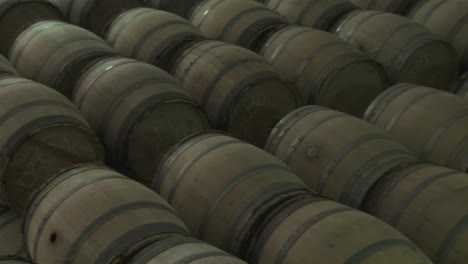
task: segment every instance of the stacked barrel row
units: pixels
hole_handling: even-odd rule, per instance
[[[219,197],[219,201],[204,214],[201,224],[210,228],[200,232],[213,233],[214,238],[199,236],[210,242],[247,259],[258,259],[257,263],[270,263],[272,258],[280,262],[291,260],[298,263],[317,255],[297,255],[294,250],[305,252],[302,248],[309,245],[311,241],[317,241],[316,252],[320,252],[325,246],[313,231],[304,241],[294,233],[289,234],[297,243],[290,245],[277,245],[282,253],[278,255],[270,255],[270,248],[277,244],[277,238],[269,238],[271,228],[281,237],[284,228],[289,231],[289,225],[278,226],[278,221],[287,221],[290,213],[306,214],[305,223],[298,226],[298,230],[319,222],[325,226],[331,225],[330,229],[350,232],[349,222],[340,223],[343,217],[364,226],[351,232],[346,241],[329,235],[326,231],[321,236],[340,247],[343,252],[339,256],[334,251],[318,258],[330,263],[340,263],[344,260],[361,259],[366,262],[369,258],[383,261],[388,259],[411,263],[416,262],[431,263],[407,239],[391,228],[373,218],[344,206],[316,196],[280,162],[259,149],[229,137],[207,134],[208,143],[200,140],[205,138],[204,133],[201,138],[195,137],[194,141],[182,142],[181,146],[168,154],[167,161],[160,167],[152,186],[172,203],[179,200],[177,192],[186,195],[193,191],[195,196],[182,203],[187,209],[177,208],[182,216],[189,210],[190,218],[190,230],[197,233],[193,223],[193,213],[200,214],[204,211],[193,207],[194,198],[201,197],[196,191]],[[185,227],[159,197],[142,186],[117,173],[94,165],[85,165],[66,170],[58,178],[52,178],[32,195],[25,211],[25,235],[29,252],[33,260],[40,263],[128,263],[136,252],[136,261],[152,261],[170,249],[171,253],[163,256],[169,257],[178,251],[172,247],[194,243],[183,238],[188,235]],[[215,172],[216,168],[209,168],[208,164],[216,164],[224,177],[236,177],[226,182],[228,188],[209,178],[195,180],[206,188],[212,182],[214,190],[208,192],[190,183],[186,191],[179,192],[184,184],[181,180],[198,175],[197,171],[188,172],[192,168],[200,168]],[[226,158],[237,155],[229,154],[230,147],[236,143],[241,147],[239,155],[245,157],[240,163]],[[222,150],[223,146],[227,147],[225,155],[215,154],[222,159],[213,163],[204,155],[213,154],[210,150]],[[38,22],[27,29],[19,36],[27,39],[28,30],[46,24],[67,26],[61,22]],[[104,69],[111,70],[106,64],[110,58],[105,58],[87,69],[92,71],[104,65]],[[175,185],[168,194],[164,191],[170,182],[172,172],[176,179]],[[201,148],[208,147],[207,151],[195,152],[200,157],[193,159],[191,146]],[[213,222],[221,223],[220,230],[227,230],[226,234],[216,232]],[[362,228],[371,226],[368,237],[361,237]],[[214,199],[201,199],[194,204],[212,203]],[[237,204],[228,199],[229,206],[221,206],[229,194]],[[217,256],[226,255],[212,249],[208,254]],[[241,212],[237,217],[228,217],[229,221],[221,221],[224,217]],[[219,208],[219,219],[211,219]],[[252,237],[254,230],[263,231],[257,236]],[[198,260],[199,253],[187,257]],[[53,31],[49,31],[48,40],[53,39]],[[77,210],[84,212],[78,216],[72,213]],[[278,172],[278,181],[270,178]],[[347,247],[352,241],[356,244],[355,248]],[[185,249],[176,256],[190,253]],[[74,27],[70,27],[64,32],[73,32]],[[185,153],[190,158],[177,158]],[[36,55],[22,52],[25,57]],[[183,174],[177,172],[178,167],[183,169]],[[368,247],[376,249],[368,253]],[[264,179],[264,185],[257,181]],[[252,186],[250,193],[246,186]],[[204,167],[201,161],[208,162]],[[345,214],[334,221],[341,213]],[[250,161],[243,167],[244,161]],[[182,161],[182,165],[173,163]],[[191,166],[196,161],[198,166]],[[198,141],[205,144],[196,145]],[[254,186],[251,181],[259,183]],[[358,237],[362,242],[356,243]],[[242,198],[252,198],[246,201]],[[205,175],[218,175],[201,173]]]
[[[423,25],[435,33],[439,34],[456,47],[462,62],[462,66],[466,71],[468,68],[468,1],[464,0],[412,0],[408,1],[396,0],[381,0],[377,1],[363,0],[352,0],[353,3],[363,8],[397,13],[406,16],[412,20]]]
[[[15,65],[24,75],[44,83],[50,82],[77,104],[105,144],[111,164],[159,192],[177,211],[194,235],[253,263],[364,263],[370,261],[381,263],[431,263],[408,239],[388,226],[367,215],[314,194],[308,188],[357,208],[364,208],[398,227],[413,239],[432,258],[440,263],[461,263],[466,257],[464,227],[466,212],[458,207],[466,200],[464,188],[460,188],[455,196],[445,199],[453,189],[464,185],[466,175],[430,165],[424,166],[404,147],[373,126],[345,114],[314,106],[299,109],[286,116],[271,133],[267,149],[286,162],[299,178],[282,163],[259,149],[238,140],[214,132],[195,135],[180,142],[163,156],[173,143],[191,131],[180,126],[205,115],[195,106],[202,105],[213,126],[230,131],[238,137],[261,146],[276,122],[299,105],[291,89],[264,59],[247,50],[224,43],[204,39],[194,27],[176,17],[176,23],[160,23],[163,12],[149,9],[133,9],[121,15],[111,23],[105,37],[114,48],[120,40],[125,50],[129,41],[132,53],[148,52],[139,59],[161,66],[174,75],[195,99],[183,91],[172,77],[152,66],[116,56],[103,41],[88,32],[61,22],[39,22],[27,28],[17,37],[11,54],[16,54]],[[102,167],[87,165],[65,171],[31,196],[26,211],[25,228],[30,254],[39,263],[127,263],[176,262],[175,256],[194,263],[201,256],[222,256],[229,259],[209,259],[205,263],[243,263],[223,252],[188,237],[188,231],[165,202],[147,189],[123,176]],[[396,207],[400,213],[413,197],[414,190],[430,196],[413,207],[409,207],[395,224],[386,219],[387,208]],[[41,77],[42,66],[37,66],[38,54],[28,50],[28,46],[40,46],[50,51],[44,60],[54,65],[54,52],[59,64]],[[172,24],[180,25],[189,32],[171,39],[171,32],[162,40],[153,32]],[[454,215],[449,220],[432,217],[424,232],[415,232],[414,223],[442,212]],[[174,142],[159,141],[164,135],[178,129],[184,132],[168,138]],[[439,193],[424,188],[442,178],[445,183],[434,187]],[[435,177],[426,183],[424,177],[433,171],[418,171],[432,166]],[[142,147],[158,148],[143,160]],[[272,109],[284,106],[287,94],[293,103],[277,112]],[[137,24],[132,23],[147,14],[154,16]],[[75,207],[88,213],[76,218]],[[76,45],[76,35],[88,45]],[[173,116],[181,122],[163,123]],[[70,42],[75,49],[59,49]],[[408,183],[415,177],[421,177],[422,182]],[[261,101],[267,95],[278,100]],[[344,134],[344,126],[356,134]],[[147,30],[142,38],[137,29]],[[434,201],[440,201],[435,207],[427,207]],[[416,214],[420,208],[427,208],[421,215]],[[394,173],[398,173],[399,181],[394,183]],[[365,65],[377,63],[364,59]],[[400,203],[392,197],[404,197]],[[337,126],[343,134],[336,136]],[[272,32],[262,32],[267,38]]]

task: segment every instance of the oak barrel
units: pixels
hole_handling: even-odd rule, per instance
[[[22,213],[30,194],[60,170],[78,163],[89,162],[99,162],[104,158],[103,147],[88,125],[74,105],[59,93],[50,88],[26,79],[10,77],[8,78],[0,78],[0,144],[0,195],[3,201],[18,213]]]
[[[447,42],[431,32],[420,24],[398,15],[376,11],[353,11],[337,22],[332,31],[349,43],[374,57],[379,62],[384,66],[391,84],[404,83],[413,83],[441,89],[454,91],[458,76],[459,60],[456,50]]]
[[[108,46],[106,42],[87,30],[81,28],[70,24],[56,21],[45,21],[36,23],[25,30],[16,40],[11,50],[9,60],[22,76],[42,83],[57,90],[69,98],[71,96],[74,86],[82,71],[92,61],[105,56],[110,56],[116,53]]]
[[[421,0],[414,7],[408,15],[412,20],[422,24],[434,32],[441,35],[456,47],[461,58],[462,65],[465,70],[468,70],[468,0]]]
[[[188,235],[187,229],[168,204],[154,192],[142,185],[126,177],[106,168],[93,165],[82,165],[62,172],[60,176],[44,185],[42,189],[33,196],[30,202],[25,219],[25,235],[28,249],[32,259],[38,263],[64,263],[71,264],[96,263],[105,264],[112,263],[125,264],[140,250],[146,246],[166,236],[177,234]]]
[[[282,162],[262,150],[242,141],[214,132],[206,132],[186,138],[166,156],[166,161],[162,163],[154,179],[153,189],[162,195],[178,212],[195,236],[211,244],[236,255],[242,257],[250,242],[250,236],[265,212],[284,200],[309,191],[302,181],[289,170]]]
[[[421,160],[433,162],[446,167],[468,171],[468,105],[464,99],[453,94],[431,88],[408,84],[400,84],[389,89],[380,95],[372,104],[366,112],[364,119],[385,130],[414,152]]]
[[[207,116],[198,104],[177,82],[174,78],[167,73],[151,65],[130,59],[116,57],[104,59],[91,67],[83,74],[77,85],[73,99],[75,104],[102,140],[108,153],[109,164],[146,185],[150,186],[159,161],[169,148],[183,138],[196,132],[208,129],[209,125]]]
[[[359,8],[347,0],[332,0],[334,1],[326,0],[264,0],[265,5],[272,9],[286,19],[289,24],[296,24],[323,30],[328,31],[331,27],[340,17],[349,12]]]
[[[466,205],[468,198],[468,174],[428,164],[419,164],[393,171],[385,176],[374,188],[368,197],[363,209],[392,225],[405,234],[421,248],[436,264],[465,264],[468,257],[468,252],[466,247],[468,243],[468,209]]]
[[[376,10],[391,13],[404,14],[409,11],[411,7],[419,1],[426,1],[424,0],[351,0],[352,3],[358,6],[363,9]]]
[[[68,19],[70,21],[74,24],[86,28],[95,33],[103,37],[113,19],[126,10],[137,7],[141,7],[148,3],[155,8],[159,8],[163,7],[164,1],[138,0],[81,0],[77,1],[63,0],[53,0],[62,11]]]
[[[15,69],[14,69],[6,58],[1,55],[0,56],[0,76],[3,75],[13,75],[13,76],[17,75],[17,73]]]
[[[361,117],[365,110],[370,104],[387,86],[386,76],[382,66],[369,57],[336,36],[326,32],[299,26],[289,26],[272,34],[266,41],[260,52],[269,62],[279,70],[283,78],[296,84],[301,96],[306,99],[309,104],[315,104],[331,108]]]
[[[203,38],[202,33],[186,20],[173,14],[164,11],[147,8],[135,8],[123,13],[114,20],[106,35],[107,42],[121,55],[132,58],[152,64],[164,69],[169,69],[172,63],[177,57],[179,52],[187,45],[192,42]]]
[[[24,240],[21,227],[22,221],[20,217],[15,213],[9,209],[0,205],[0,258],[7,256],[26,257],[26,252],[24,246]]]
[[[399,165],[413,162],[417,160],[408,149],[379,129],[359,119],[349,115],[317,106],[306,106],[293,111],[280,121],[271,134],[265,147],[267,151],[283,161],[309,186],[320,194],[356,208],[360,207],[367,193],[372,187],[385,173]]]
[[[249,49],[256,50],[257,46],[264,36],[277,28],[285,26],[286,22],[277,14],[262,4],[254,1],[246,0],[204,0],[194,10],[189,20],[207,37],[220,40],[241,46]]]
[[[390,226],[373,217],[330,200],[312,196],[305,196],[285,203],[277,207],[267,218],[261,226],[257,228],[255,244],[250,253],[249,262],[259,264],[302,263],[351,264],[371,263],[380,264],[428,264],[432,263],[414,244]]]
[[[466,98],[468,98],[468,72],[467,70],[460,78],[459,85],[458,94],[465,97]]]
[[[213,246],[193,238],[180,236],[173,236],[157,242],[150,246],[149,246],[136,255],[129,264],[157,264],[159,263],[172,264],[180,263],[189,264],[246,264],[247,263]]]
[[[12,45],[15,40],[22,31],[31,25],[39,21],[48,20],[56,20],[63,21],[64,18],[61,12],[48,0],[5,0],[0,2],[0,33],[1,37],[0,48],[0,54],[7,56]]]
[[[291,84],[283,82],[277,70],[262,57],[246,49],[226,43],[212,40],[205,40],[191,45],[178,57],[171,72],[181,83],[200,103],[206,111],[214,128],[228,131],[234,136],[257,146],[263,147],[271,130],[280,119],[299,105],[296,89]]]

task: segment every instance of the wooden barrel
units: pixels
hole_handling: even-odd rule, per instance
[[[224,0],[205,0],[200,3],[192,13],[190,20],[206,37],[220,40],[250,49],[255,50],[265,35],[279,27],[283,27],[287,24],[281,17],[262,4],[254,1]]]
[[[389,79],[392,84],[403,83],[413,83],[451,91],[455,89],[458,72],[459,60],[455,49],[447,42],[441,39],[422,26],[408,19],[398,15],[373,11],[352,11],[336,24],[332,31],[349,43],[357,47],[372,56],[385,67]]]
[[[24,241],[21,227],[22,225],[22,221],[20,217],[15,213],[7,208],[0,205],[0,256],[7,256],[26,257],[27,254],[24,247]]]
[[[272,154],[283,161],[309,186],[321,194],[356,208],[360,207],[367,193],[378,180],[386,173],[399,165],[413,162],[417,160],[406,148],[379,129],[359,119],[349,115],[317,106],[306,106],[293,111],[279,122],[268,139],[265,149]]]
[[[109,263],[122,264],[127,263],[134,254],[148,245],[166,236],[176,234],[189,235],[186,227],[176,215],[171,207],[160,197],[149,189],[131,179],[105,168],[92,165],[83,165],[63,172],[60,176],[43,186],[40,192],[33,196],[25,218],[25,236],[31,257],[36,263],[65,263],[72,264],[95,263]]]
[[[332,1],[326,0],[264,0],[265,5],[272,9],[286,19],[289,24],[296,24],[328,31],[334,23],[343,15],[353,10],[359,8],[347,0],[336,0]]]
[[[111,46],[121,55],[132,58],[152,64],[164,69],[169,69],[173,61],[184,46],[196,40],[202,39],[202,33],[186,20],[173,14],[163,11],[146,8],[136,8],[125,12],[115,19],[109,28],[106,39]]]
[[[421,160],[433,162],[446,167],[468,171],[468,105],[464,99],[453,94],[430,88],[408,84],[401,84],[393,87],[380,95],[372,104],[366,112],[364,119],[385,130],[419,156]]]
[[[264,57],[278,69],[284,78],[296,84],[300,94],[310,104],[317,104],[361,117],[370,104],[387,86],[385,72],[381,66],[368,56],[363,54],[341,39],[336,36],[326,32],[299,26],[289,26],[273,34],[267,39],[260,52]]]
[[[0,76],[3,75],[17,75],[17,74],[16,70],[12,67],[8,60],[1,55],[0,56]]]
[[[15,40],[22,31],[31,25],[39,21],[48,20],[56,20],[63,21],[64,18],[61,12],[48,0],[6,0],[0,2],[0,33],[1,37],[0,48],[0,53],[7,57],[10,49]]]
[[[98,162],[104,158],[103,148],[89,126],[71,102],[54,90],[29,80],[10,77],[0,79],[0,134],[0,195],[3,201],[18,213],[23,213],[23,209],[31,193],[60,170],[84,162]]]
[[[172,236],[147,247],[135,256],[129,264],[143,264],[172,263],[197,264],[245,264],[247,263],[217,248],[206,243],[193,238],[180,236]]]
[[[461,58],[462,65],[465,70],[468,70],[468,0],[420,0],[408,15],[412,20],[422,24],[434,32],[443,36],[456,47]]]
[[[91,67],[82,75],[72,100],[102,140],[109,155],[109,164],[146,185],[150,186],[160,160],[169,148],[183,138],[201,130],[209,129],[208,119],[202,108],[195,101],[177,82],[174,78],[167,73],[151,65],[133,60],[124,58],[115,57],[104,59]]]
[[[459,85],[458,94],[465,97],[468,97],[468,72],[467,70],[460,78]]]
[[[187,138],[169,153],[156,174],[154,180],[153,189],[162,195],[178,212],[195,236],[222,249],[241,257],[250,244],[251,234],[266,212],[282,201],[309,191],[302,181],[296,176],[280,161],[262,150],[242,141],[215,132],[207,132]]]
[[[358,6],[363,9],[377,10],[390,13],[405,14],[414,4],[421,0],[351,0],[352,3]]]
[[[296,263],[359,264],[363,263],[394,264],[428,264],[432,263],[414,244],[390,226],[373,217],[361,212],[332,201],[318,197],[308,196],[289,201],[279,206],[269,214],[262,225],[257,229],[255,243],[248,259],[250,263],[266,264],[279,263]]]
[[[385,176],[375,187],[368,197],[363,209],[392,225],[409,237],[437,264],[465,264],[468,257],[466,247],[468,243],[468,209],[466,205],[468,198],[468,174],[428,164],[418,164],[394,171]]]
[[[25,30],[16,40],[11,50],[10,57],[10,61],[22,76],[40,82],[57,90],[69,98],[71,95],[76,82],[84,68],[93,61],[101,57],[114,55],[115,53],[107,44],[106,42],[87,30],[81,28],[70,24],[56,21],[45,21],[36,23]]]
[[[154,1],[148,0],[82,0],[78,1],[62,0],[53,0],[62,11],[68,19],[70,21],[74,24],[86,28],[95,33],[101,36],[104,36],[107,29],[114,19],[123,11],[137,7],[141,7],[148,4],[155,8],[161,8],[165,2],[158,0]]]
[[[294,87],[288,83],[283,82],[277,70],[262,57],[246,49],[226,43],[210,40],[206,40],[194,44],[187,48],[175,62],[171,72],[191,94],[197,98],[206,111],[214,128],[225,130],[229,132],[234,136],[257,146],[263,147],[271,130],[282,117],[297,107],[300,103]]]

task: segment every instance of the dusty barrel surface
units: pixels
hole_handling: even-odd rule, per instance
[[[134,254],[146,246],[165,236],[174,234],[189,235],[186,227],[176,215],[171,207],[158,195],[144,186],[124,176],[103,167],[97,167],[93,165],[83,165],[63,172],[60,176],[46,184],[32,199],[25,218],[25,237],[27,241],[27,246],[32,259],[38,263],[104,263],[127,263]]]
[[[301,97],[305,98],[309,104],[315,104],[328,107],[360,117],[373,100],[387,87],[386,76],[382,66],[369,57],[336,36],[326,32],[299,26],[289,26],[271,35],[259,51],[271,64],[277,68],[285,79],[296,84]]]
[[[264,5],[251,0],[205,0],[198,5],[191,15],[190,20],[206,37],[217,39],[254,50],[265,35],[279,27],[285,26],[286,22],[278,15]]]
[[[468,70],[468,0],[421,0],[413,8],[408,15],[412,20],[422,24],[432,31],[445,37],[447,41],[451,42],[458,51],[464,69]]]
[[[118,52],[122,55],[143,61],[157,66],[167,70],[178,56],[178,54],[184,46],[192,42],[203,38],[202,33],[186,20],[173,14],[164,11],[147,8],[136,8],[123,13],[114,20],[106,35],[107,42]]]
[[[250,244],[250,236],[265,212],[269,210],[282,201],[301,193],[309,192],[304,183],[287,168],[282,162],[260,149],[239,140],[218,133],[205,133],[184,139],[180,145],[167,155],[166,160],[155,175],[153,189],[162,195],[177,211],[196,237],[241,257]]]
[[[464,97],[468,97],[468,70],[467,72],[463,74],[460,78],[459,85],[458,94],[464,96]]]
[[[61,12],[48,0],[6,0],[0,2],[0,33],[1,37],[0,48],[0,53],[6,56],[8,56],[10,48],[17,37],[22,31],[31,25],[39,21],[48,20],[56,20],[63,21],[64,18]]]
[[[84,27],[103,37],[107,29],[114,19],[123,11],[148,4],[155,8],[159,8],[163,7],[165,1],[137,0],[82,0],[78,1],[62,0],[52,0],[61,10],[66,17],[74,24]]]
[[[453,94],[430,88],[408,84],[401,84],[393,87],[381,94],[372,104],[366,112],[364,119],[383,129],[410,149],[423,160],[433,162],[443,166],[466,171],[468,170],[468,106],[463,98]]]
[[[154,0],[146,0],[146,5],[149,7],[158,7],[161,9],[166,10],[179,16],[185,18],[189,18],[191,13],[198,3],[202,2],[204,0],[160,0],[162,1]],[[152,2],[157,2],[155,3]]]
[[[22,76],[39,82],[57,90],[69,98],[71,95],[75,84],[81,73],[81,71],[93,61],[101,57],[114,55],[115,53],[107,44],[106,42],[94,34],[82,28],[66,23],[55,21],[39,22],[27,28],[16,40],[11,50],[9,60]]]
[[[391,13],[404,14],[415,4],[420,0],[351,0],[352,3],[364,9],[376,10]],[[422,0],[420,1],[426,1]]]
[[[16,71],[6,58],[1,55],[0,56],[0,76],[3,75],[13,75],[13,76],[17,75],[17,73]]]
[[[399,165],[416,161],[416,159],[408,149],[379,129],[353,116],[316,106],[306,106],[293,111],[279,122],[268,139],[265,149],[284,162],[309,186],[320,194],[359,209],[370,188],[387,172]]]
[[[332,1],[326,0],[267,0],[263,3],[268,7],[276,12],[286,19],[289,24],[296,24],[328,31],[335,22],[342,16],[347,13],[358,8],[358,7],[347,0],[336,0]]]
[[[181,83],[200,103],[207,113],[214,128],[224,130],[236,137],[258,146],[263,146],[271,130],[280,119],[299,105],[296,89],[290,84],[282,81],[280,75],[275,68],[262,57],[246,49],[219,41],[205,40],[192,45],[185,50],[175,63],[171,72]]]
[[[335,264],[352,263],[407,264],[430,264],[431,262],[416,246],[405,237],[390,226],[371,216],[327,199],[315,197],[301,197],[300,199],[292,200],[277,207],[257,230],[256,234],[255,245],[252,249],[249,259],[250,263],[266,264],[277,263],[320,263]]]
[[[165,263],[170,264],[175,263],[198,264],[245,264],[247,263],[217,248],[199,240],[190,237],[175,236],[159,241],[150,246],[149,246],[136,255],[129,264],[150,264]]]
[[[385,67],[390,84],[405,83],[413,83],[450,91],[455,89],[459,66],[459,59],[456,51],[450,44],[419,24],[404,17],[393,14],[376,11],[353,11],[336,23],[332,31],[347,42],[372,56]]]
[[[0,111],[0,171],[1,178],[0,193],[4,201],[14,210],[21,213],[31,193],[61,170],[75,164],[100,161],[104,158],[103,147],[79,112],[73,104],[60,94],[52,89],[29,80],[11,77],[0,79],[0,103],[2,107]]]
[[[110,164],[146,185],[151,186],[151,182],[160,160],[169,148],[183,138],[197,132],[208,129],[208,119],[202,108],[196,102],[178,83],[174,78],[167,73],[151,65],[129,59],[116,57],[104,59],[91,67],[83,74],[77,86],[72,100],[102,140],[106,148]]]
[[[8,256],[25,257],[26,253],[24,246],[24,240],[21,227],[22,221],[20,217],[15,213],[6,207],[0,206],[0,261],[3,257]]]
[[[364,210],[391,224],[410,238],[436,263],[445,264],[464,264],[468,258],[466,247],[468,240],[468,210],[466,206],[468,199],[468,174],[428,164],[418,164],[394,171],[385,176],[375,187],[367,198]]]

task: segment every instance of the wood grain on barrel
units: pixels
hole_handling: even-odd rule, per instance
[[[216,246],[241,257],[250,244],[250,236],[264,213],[272,208],[278,203],[300,193],[307,193],[308,189],[303,182],[288,169],[282,162],[260,149],[236,139],[216,133],[204,133],[186,139],[166,157],[166,162],[161,165],[154,179],[153,188],[171,203],[181,216],[195,236]]]
[[[160,160],[169,148],[183,138],[192,134],[209,128],[208,118],[201,107],[196,102],[177,82],[174,78],[167,73],[151,65],[125,58],[116,57],[104,59],[94,65],[85,72],[78,83],[72,100],[102,140],[106,148],[108,155],[109,164],[148,186],[150,186]]]
[[[464,264],[468,258],[466,247],[468,243],[468,209],[466,205],[468,198],[468,174],[429,164],[420,164],[392,171],[379,182],[367,198],[364,210],[376,216],[397,228],[415,242],[436,264]]]
[[[284,82],[275,68],[262,57],[246,49],[226,43],[212,40],[205,40],[192,45],[185,50],[174,64],[172,73],[181,83],[200,103],[205,109],[214,128],[228,131],[234,136],[260,147],[263,147],[269,134],[276,123],[285,115],[300,105],[295,88],[289,83]]]
[[[61,21],[65,20],[61,12],[48,0],[5,0],[0,2],[0,34],[1,38],[0,45],[0,53],[7,57],[11,47],[15,40],[22,31],[31,25],[39,21],[48,20],[56,20]]]
[[[72,103],[60,94],[52,89],[29,80],[18,78],[0,78],[0,166],[1,184],[0,195],[5,202],[18,213],[22,213],[29,197],[43,182],[53,177],[61,170],[78,163],[91,162],[100,162],[104,157],[103,148],[89,126]]]
[[[199,240],[193,238],[178,236],[175,236],[161,240],[146,248],[136,255],[129,264],[148,264],[171,263],[198,264],[245,264],[247,263],[219,249]]]
[[[123,13],[114,20],[106,35],[106,40],[119,54],[155,65],[163,69],[168,70],[179,54],[180,50],[186,45],[192,42],[203,38],[202,33],[186,20],[168,12],[146,8],[136,8]]]
[[[369,57],[336,36],[322,31],[299,26],[289,26],[272,34],[266,41],[260,52],[269,62],[279,70],[284,79],[296,84],[301,96],[310,104],[315,104],[331,108],[361,117],[365,110],[370,104],[387,86],[386,76],[382,66]]]
[[[385,130],[410,149],[423,160],[433,162],[440,165],[464,171],[468,171],[468,105],[464,99],[453,94],[431,88],[408,84],[400,84],[389,89],[378,97],[367,110],[364,119]]]
[[[166,236],[176,234],[189,235],[185,226],[175,214],[173,210],[163,199],[146,187],[124,176],[103,167],[97,167],[93,165],[83,165],[64,172],[53,181],[48,182],[36,195],[32,196],[25,220],[25,235],[27,242],[27,246],[33,260],[38,263],[57,263],[80,264],[86,263],[115,264],[126,264],[134,254],[146,246]]]
[[[408,15],[412,20],[420,23],[434,32],[442,36],[456,47],[461,58],[461,62],[464,69],[468,71],[468,0],[421,0],[411,11]]]
[[[275,210],[258,230],[256,240],[256,245],[253,249],[249,259],[249,263],[268,264],[295,263],[359,264],[363,263],[388,264],[430,264],[431,262],[414,244],[390,226],[373,217],[330,200],[310,196],[290,201],[280,206]]]
[[[295,110],[280,121],[271,134],[265,149],[284,162],[309,186],[320,194],[359,209],[368,191],[385,173],[399,165],[414,162],[418,160],[404,146],[386,134],[381,130],[353,116],[316,106],[307,106]]]
[[[385,67],[390,84],[405,83],[413,83],[450,91],[454,90],[458,76],[459,60],[456,50],[447,42],[419,24],[404,17],[393,14],[374,11],[353,11],[337,22],[332,31],[349,43],[372,56]]]
[[[286,25],[286,22],[277,14],[262,4],[254,1],[246,0],[205,0],[198,5],[191,15],[190,20],[206,37],[217,39],[254,50],[262,39],[264,35],[275,29]]]
[[[16,40],[11,51],[9,59],[12,64],[22,76],[39,82],[57,90],[69,98],[72,95],[73,89],[83,69],[96,59],[107,56],[111,56],[116,53],[108,46],[106,42],[94,34],[82,28],[66,23],[55,21],[45,21],[36,23],[25,30]]]

